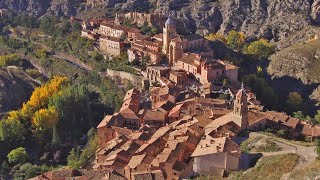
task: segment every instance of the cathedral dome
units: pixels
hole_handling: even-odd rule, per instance
[[[174,21],[169,17],[166,21],[165,24],[168,25],[174,25]]]

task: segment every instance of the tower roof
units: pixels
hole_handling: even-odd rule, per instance
[[[244,96],[247,97],[247,93],[245,91],[244,85],[242,82],[241,88],[236,95],[236,97],[240,98]]]
[[[173,18],[172,20],[170,16],[166,21],[165,24],[168,25],[174,25],[174,23]]]

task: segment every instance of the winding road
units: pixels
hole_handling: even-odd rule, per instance
[[[264,156],[272,156],[277,155],[290,153],[294,153],[300,156],[299,162],[298,163],[294,169],[299,169],[303,167],[316,160],[317,156],[318,156],[316,152],[316,146],[305,146],[294,144],[288,141],[284,142],[277,141],[277,140],[267,135],[259,133],[253,132],[249,134],[249,138],[262,137],[260,136],[269,138],[269,140],[277,144],[281,149],[280,151],[274,152],[262,152],[263,157]],[[284,180],[289,180],[289,175],[290,177],[291,172],[287,173],[288,174],[283,175],[281,179]]]

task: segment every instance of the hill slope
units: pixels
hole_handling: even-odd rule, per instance
[[[0,113],[3,113],[10,110],[15,109],[21,106],[23,102],[25,102],[30,96],[34,88],[39,85],[25,72],[19,68],[13,67],[8,67],[6,68],[0,68]]]
[[[17,12],[23,12],[40,16],[46,14],[50,14],[60,16],[68,16],[75,15],[86,9],[107,8],[115,8],[121,11],[139,11],[148,12],[148,11],[166,14],[171,10],[175,11],[182,25],[190,32],[196,31],[200,34],[205,34],[218,31],[227,32],[233,29],[240,30],[246,33],[247,37],[265,37],[270,39],[279,40],[284,39],[293,32],[299,31],[312,23],[312,19],[318,22],[320,16],[317,8],[318,1],[308,0],[283,1],[275,0],[267,0],[263,1],[259,0],[217,0],[215,1],[209,0],[121,0],[0,0],[0,8],[8,8]]]

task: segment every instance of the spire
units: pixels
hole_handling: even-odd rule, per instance
[[[173,26],[174,22],[173,20],[174,12],[175,11],[170,11],[169,14],[168,18],[165,24],[170,25],[172,24]]]
[[[244,84],[242,80],[241,90],[244,90]]]

